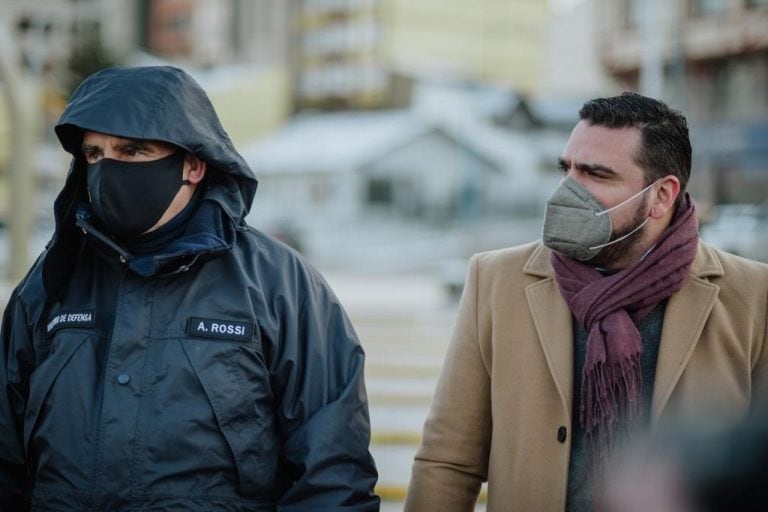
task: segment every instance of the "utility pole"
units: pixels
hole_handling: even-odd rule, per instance
[[[9,28],[6,23],[0,23],[0,77],[5,101],[8,107],[10,132],[9,187],[9,234],[10,252],[8,261],[7,278],[15,282],[22,278],[29,266],[29,240],[33,225],[33,218],[35,211],[35,172],[33,157],[37,137],[38,121],[41,114],[38,102],[39,96],[39,87],[33,77],[21,67],[9,33]]]
[[[642,44],[642,54],[640,72],[640,93],[651,98],[662,99],[663,91],[663,68],[662,39],[664,35],[658,2],[658,0],[642,0],[642,20],[641,24]]]

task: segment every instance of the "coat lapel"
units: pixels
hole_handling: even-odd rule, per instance
[[[652,421],[654,425],[658,423],[660,416],[689,360],[717,298],[719,287],[705,278],[724,275],[723,268],[713,250],[700,241],[697,255],[694,261],[688,282],[675,294],[669,299],[665,312],[654,385],[652,404]]]
[[[544,278],[526,287],[526,296],[536,330],[549,368],[562,401],[566,417],[571,417],[573,382],[573,333],[571,313],[559,290],[550,261],[550,251],[541,245],[533,253],[523,269],[524,273]]]
[[[654,385],[652,404],[652,422],[656,424],[698,341],[717,297],[718,287],[706,278],[723,275],[723,268],[713,250],[700,242],[698,252],[693,264],[690,277],[684,287],[669,299],[665,314]],[[536,330],[550,371],[562,400],[566,415],[570,417],[572,404],[573,374],[573,333],[571,312],[560,294],[550,261],[550,251],[540,244],[531,256],[523,269],[526,274],[544,278],[526,287],[526,296]]]

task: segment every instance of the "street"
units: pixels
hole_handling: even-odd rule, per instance
[[[372,436],[371,450],[376,461],[379,472],[378,494],[383,498],[382,511],[391,512],[402,510],[402,504],[410,476],[411,464],[421,436],[421,431],[440,370],[455,317],[457,302],[451,299],[436,276],[430,273],[384,274],[347,274],[328,271],[324,275],[344,305],[352,320],[367,354],[366,379],[370,405]],[[481,503],[475,510],[481,511],[486,509]]]

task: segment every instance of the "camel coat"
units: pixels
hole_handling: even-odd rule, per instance
[[[488,480],[487,511],[562,512],[565,506],[572,427],[573,337],[572,315],[560,293],[550,261],[550,251],[537,242],[523,246],[480,254],[472,258],[452,340],[424,430],[423,440],[415,458],[405,511],[472,511],[482,482]],[[661,422],[710,417],[735,419],[744,415],[760,392],[768,388],[768,355],[766,351],[768,292],[768,265],[747,260],[711,248],[701,242],[687,284],[670,298],[666,307],[651,406],[651,424],[657,428]]]

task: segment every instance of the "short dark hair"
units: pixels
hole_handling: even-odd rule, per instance
[[[692,152],[686,118],[680,112],[673,109],[661,101],[630,92],[626,92],[618,96],[594,99],[585,103],[579,112],[580,119],[595,125],[611,128],[620,128],[635,127],[641,130],[641,147],[633,157],[636,163],[644,170],[646,186],[669,174],[676,176],[680,182],[681,188],[678,200],[682,197],[690,177]]]

